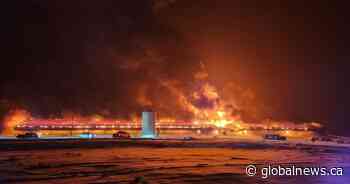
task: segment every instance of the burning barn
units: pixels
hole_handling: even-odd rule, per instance
[[[28,131],[36,131],[45,136],[74,136],[86,131],[98,134],[112,134],[117,131],[126,131],[135,137],[153,138],[157,136],[187,136],[210,137],[221,137],[225,138],[244,137],[248,138],[255,137],[260,137],[267,133],[277,133],[292,138],[308,138],[312,137],[315,131],[321,127],[318,123],[300,123],[298,124],[290,122],[272,122],[269,124],[255,124],[251,123],[235,122],[223,126],[212,121],[185,121],[170,119],[157,119],[154,111],[146,111],[142,113],[142,121],[133,121],[110,119],[103,119],[98,121],[88,120],[47,119],[32,119],[24,121],[14,127],[15,131],[19,132]]]

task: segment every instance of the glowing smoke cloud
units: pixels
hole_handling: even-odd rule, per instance
[[[9,113],[5,116],[4,121],[2,126],[1,134],[4,135],[8,136],[13,135],[15,134],[14,129],[15,126],[21,123],[26,120],[29,120],[31,117],[30,113],[28,111],[21,109],[16,109],[8,112]]]

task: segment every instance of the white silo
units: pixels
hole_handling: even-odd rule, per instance
[[[142,112],[142,138],[152,138],[156,137],[155,118],[155,113],[152,111],[146,111]]]

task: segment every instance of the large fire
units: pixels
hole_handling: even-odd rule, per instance
[[[232,114],[232,108],[227,108],[232,106],[231,104],[227,104],[220,94],[216,87],[210,83],[208,79],[209,75],[206,71],[205,67],[203,63],[201,63],[201,70],[194,74],[195,84],[193,85],[197,87],[193,89],[189,95],[186,95],[183,90],[181,90],[179,86],[178,81],[173,80],[161,81],[161,84],[165,87],[176,96],[178,104],[184,109],[189,112],[193,115],[192,122],[203,122],[207,124],[215,125],[217,127],[223,128],[230,124],[238,124],[241,120],[240,115]]]
[[[15,109],[13,110],[12,110],[6,115],[4,119],[3,128],[1,134],[4,135],[8,136],[13,135],[15,134],[14,130],[15,126],[16,126],[22,123],[27,120],[31,119],[31,116],[29,112],[23,109]]]
[[[258,122],[248,122],[244,121],[239,112],[239,106],[236,99],[232,100],[223,97],[218,89],[208,80],[209,74],[205,71],[205,66],[201,63],[201,70],[193,75],[195,82],[190,90],[182,88],[180,81],[174,80],[159,80],[160,85],[169,91],[175,98],[170,100],[175,102],[182,110],[191,114],[191,119],[184,120],[176,116],[170,116],[162,114],[158,117],[157,122],[158,126],[178,127],[205,126],[216,127],[223,130],[232,130],[237,132],[241,135],[249,135],[248,130],[281,130],[286,132],[286,134],[290,134],[289,130],[307,130],[321,127],[320,123],[297,123],[285,121],[285,122],[269,120]],[[36,122],[43,126],[52,125],[59,127],[64,126],[81,126],[85,127],[94,126],[118,126],[117,123],[127,127],[138,126],[142,123],[139,113],[130,114],[129,119],[122,119],[110,118],[97,114],[87,116],[83,116],[77,113],[69,112],[65,112],[57,119],[40,120],[30,121],[31,123]],[[28,120],[32,119],[28,111],[20,109],[16,109],[9,112],[5,118],[2,135],[14,135],[14,127]],[[148,97],[146,93],[148,87],[144,84],[138,92],[136,100],[140,105],[153,107],[153,102]],[[157,107],[154,108],[157,112]]]

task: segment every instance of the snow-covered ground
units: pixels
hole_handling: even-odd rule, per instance
[[[0,183],[54,183],[61,184],[72,183],[76,184],[85,183],[132,183],[136,180],[144,180],[150,183],[178,184],[193,183],[203,184],[210,183],[216,184],[225,183],[319,183],[348,183],[350,179],[350,148],[323,144],[313,145],[305,144],[305,142],[295,142],[244,140],[218,139],[208,139],[188,141],[174,140],[130,140],[122,141],[106,139],[97,139],[95,140],[55,140],[21,141],[12,140],[0,141]],[[245,173],[245,167],[250,164],[256,164],[261,167],[271,164],[306,166],[344,167],[344,176],[330,176],[308,177],[304,176],[284,177],[272,177],[268,179],[263,179],[259,176],[249,178]]]
[[[337,147],[350,148],[349,140],[350,138],[343,138],[346,143],[340,143],[328,141],[313,141],[305,139],[293,139],[285,141],[264,140],[263,138],[259,137],[215,137],[217,138],[209,137],[194,137],[192,142],[198,142],[219,143],[217,142],[224,143],[233,143],[242,144],[247,143],[267,145],[287,145],[292,147],[300,145],[317,146]],[[19,139],[14,136],[0,136],[0,141],[12,140],[23,141],[29,140],[34,141],[50,141],[50,140],[54,141],[75,140],[83,140],[78,136],[74,136],[54,137],[52,136],[48,137],[42,136],[38,139]],[[180,141],[186,139],[186,136],[164,136],[153,139],[159,141]],[[109,140],[107,139],[113,140],[112,135],[95,135],[96,137],[90,141]],[[139,138],[134,138],[131,140],[139,140]]]

